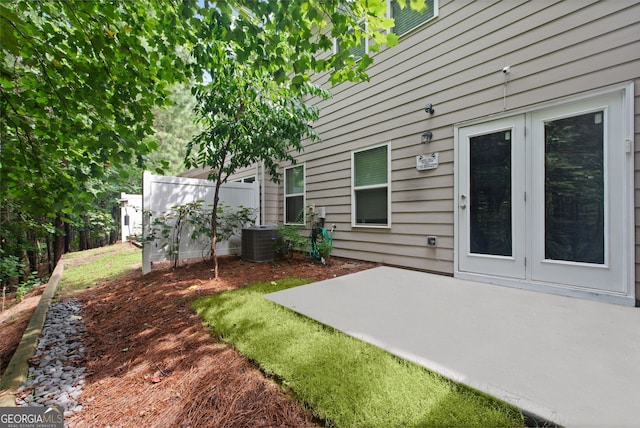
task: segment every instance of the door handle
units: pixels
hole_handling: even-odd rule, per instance
[[[460,207],[461,209],[465,209],[466,207],[466,195],[462,194],[461,196],[460,194]]]

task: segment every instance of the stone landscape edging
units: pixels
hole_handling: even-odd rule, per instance
[[[63,273],[64,267],[61,259],[57,264],[51,276],[27,327],[18,346],[5,371],[0,381],[0,407],[16,407],[14,393],[16,389],[26,382],[29,368],[29,359],[32,358],[37,347],[38,340],[42,333],[42,331],[49,307],[54,296]]]

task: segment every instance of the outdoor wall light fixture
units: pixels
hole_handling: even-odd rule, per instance
[[[434,114],[435,111],[432,104],[431,103],[427,103],[425,107],[425,112],[431,115]]]
[[[427,144],[431,142],[433,135],[433,134],[430,130],[426,131],[422,134],[421,139],[422,144]]]

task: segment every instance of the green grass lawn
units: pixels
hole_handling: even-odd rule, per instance
[[[381,349],[346,335],[287,309],[264,298],[264,294],[303,284],[304,280],[291,278],[276,282],[255,284],[244,289],[225,292],[196,300],[193,306],[216,336],[232,344],[243,354],[256,362],[265,372],[274,376],[304,405],[310,407],[314,415],[337,427],[516,427],[524,425],[523,417],[517,409],[494,398],[446,379],[420,366],[398,358]]]
[[[70,295],[94,285],[98,282],[103,280],[116,278],[129,272],[140,266],[142,259],[142,251],[138,249],[123,251],[121,245],[115,245],[79,252],[69,253],[64,256],[64,270],[57,294],[60,295]],[[82,264],[73,262],[82,260]]]
[[[102,256],[114,253],[119,253],[123,252],[123,246],[129,244],[115,244],[91,249],[87,250],[70,252],[64,255],[64,260],[67,261],[82,259],[94,256]]]

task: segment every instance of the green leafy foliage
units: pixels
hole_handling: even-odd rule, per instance
[[[333,248],[332,239],[333,230],[330,231],[323,228],[315,212],[312,216],[310,236],[306,221],[305,209],[300,210],[297,216],[296,224],[285,224],[277,227],[278,237],[275,244],[275,249],[276,253],[283,257],[287,255],[291,255],[296,251],[308,253],[312,260],[326,264]]]
[[[174,206],[167,212],[155,217],[151,227],[151,231],[145,240],[147,242],[153,242],[161,239],[161,248],[166,248],[175,269],[178,265],[180,244],[183,234],[183,227],[188,223],[194,224],[198,233],[206,226],[199,221],[202,217],[197,215],[202,208],[203,201],[199,200],[181,205]]]
[[[27,279],[19,283],[16,287],[16,298],[20,301],[34,288],[41,285],[41,280],[35,276],[32,272]]]
[[[143,158],[154,146],[143,137],[151,133],[152,107],[166,105],[168,84],[185,79],[189,71],[183,60],[175,54],[176,44],[185,40],[165,31],[164,23],[174,12],[171,4],[152,0],[119,4],[106,2],[54,1],[17,1],[4,3],[0,9],[0,27],[2,31],[0,50],[0,133],[2,137],[0,173],[0,193],[3,207],[8,206],[0,220],[0,237],[37,246],[44,240],[49,241],[50,232],[42,233],[54,223],[55,262],[63,252],[64,224],[72,222],[96,205],[96,200],[106,197],[105,186],[109,183],[124,184],[128,179],[132,164],[141,164]],[[30,224],[18,231],[9,224],[16,219]],[[10,251],[22,258],[21,249]]]
[[[318,118],[319,110],[303,103],[302,96],[318,96],[326,98],[329,94],[324,90],[307,82],[298,89],[289,81],[278,82],[273,80],[270,73],[237,63],[234,57],[223,44],[218,44],[217,49],[210,51],[212,66],[209,81],[195,87],[194,92],[198,101],[197,113],[204,130],[188,144],[186,163],[189,167],[207,167],[213,170],[209,178],[223,183],[236,170],[264,160],[266,168],[274,179],[278,178],[279,160],[296,161],[290,151],[302,151],[302,138],[307,137],[317,140],[318,136],[310,124]]]
[[[217,219],[216,237],[218,241],[228,241],[233,235],[238,236],[240,233],[242,228],[247,226],[247,225],[255,222],[256,213],[254,209],[241,206],[235,209],[223,204],[218,206],[216,219]],[[211,236],[209,231],[208,236]]]
[[[367,80],[366,70],[373,58],[366,55],[356,62],[348,52],[365,37],[373,39],[372,51],[397,42],[397,36],[387,32],[394,22],[386,16],[387,0],[237,1],[142,0],[119,2],[67,0],[16,0],[0,4],[0,196],[3,209],[0,213],[0,236],[3,248],[22,259],[24,250],[45,253],[54,264],[65,250],[62,240],[71,238],[65,224],[80,224],[87,235],[86,213],[100,203],[102,212],[113,213],[114,194],[140,185],[140,171],[146,166],[169,170],[185,152],[178,150],[166,157],[147,158],[152,151],[173,138],[182,141],[196,133],[188,165],[225,165],[220,171],[223,175],[248,162],[265,159],[270,172],[276,177],[277,163],[268,159],[289,159],[288,149],[298,150],[302,136],[315,136],[309,125],[319,113],[301,102],[302,97],[327,97],[327,93],[309,84],[312,73],[328,73],[333,84],[348,80]],[[182,121],[169,122],[163,119],[172,88],[176,96],[170,116],[186,116],[190,106],[174,90],[195,81],[200,85],[193,91],[199,98],[199,111],[205,131],[199,132]],[[335,37],[339,39],[338,54],[332,54]],[[422,7],[423,0],[411,0],[411,7]],[[210,144],[224,144],[229,151],[221,151]],[[14,221],[25,222],[24,226],[12,227]],[[15,249],[9,249],[9,242],[17,242]],[[248,155],[227,157],[224,153]],[[37,256],[29,255],[31,266]],[[228,88],[221,84],[228,77]]]
[[[319,227],[313,227],[310,242],[309,254],[312,259],[325,265],[328,261],[333,248],[332,239],[332,232],[324,228],[317,226]]]
[[[24,274],[24,265],[17,256],[9,255],[4,255],[2,251],[0,251],[0,282],[4,287],[12,281],[17,280],[20,276]]]
[[[294,251],[304,251],[308,249],[310,240],[309,235],[305,233],[302,225],[280,225],[277,229],[278,237],[275,243],[275,249],[276,253],[283,257],[288,255],[292,255]]]
[[[187,83],[173,86],[169,99],[171,104],[163,108],[156,107],[153,111],[154,115],[153,134],[150,139],[157,142],[158,148],[150,153],[146,159],[145,168],[159,174],[170,175],[177,175],[183,172],[185,168],[184,163],[188,142],[192,140],[202,129],[196,121],[195,109],[197,101],[191,92],[192,83]]]
[[[137,2],[120,5],[98,2],[79,2],[53,1],[43,2],[17,1],[2,9],[1,25],[10,36],[0,52],[0,73],[4,80],[0,89],[2,117],[0,124],[3,136],[15,144],[4,144],[2,148],[3,193],[23,204],[25,209],[38,214],[69,213],[93,202],[92,193],[84,191],[88,179],[110,179],[108,172],[119,165],[127,165],[152,149],[143,137],[151,132],[153,117],[150,112],[152,107],[166,104],[168,83],[185,78],[185,65],[176,54],[164,56],[174,48],[159,38],[162,15],[150,20],[148,8],[153,9],[153,2]],[[163,69],[170,66],[173,70],[171,75]]]

